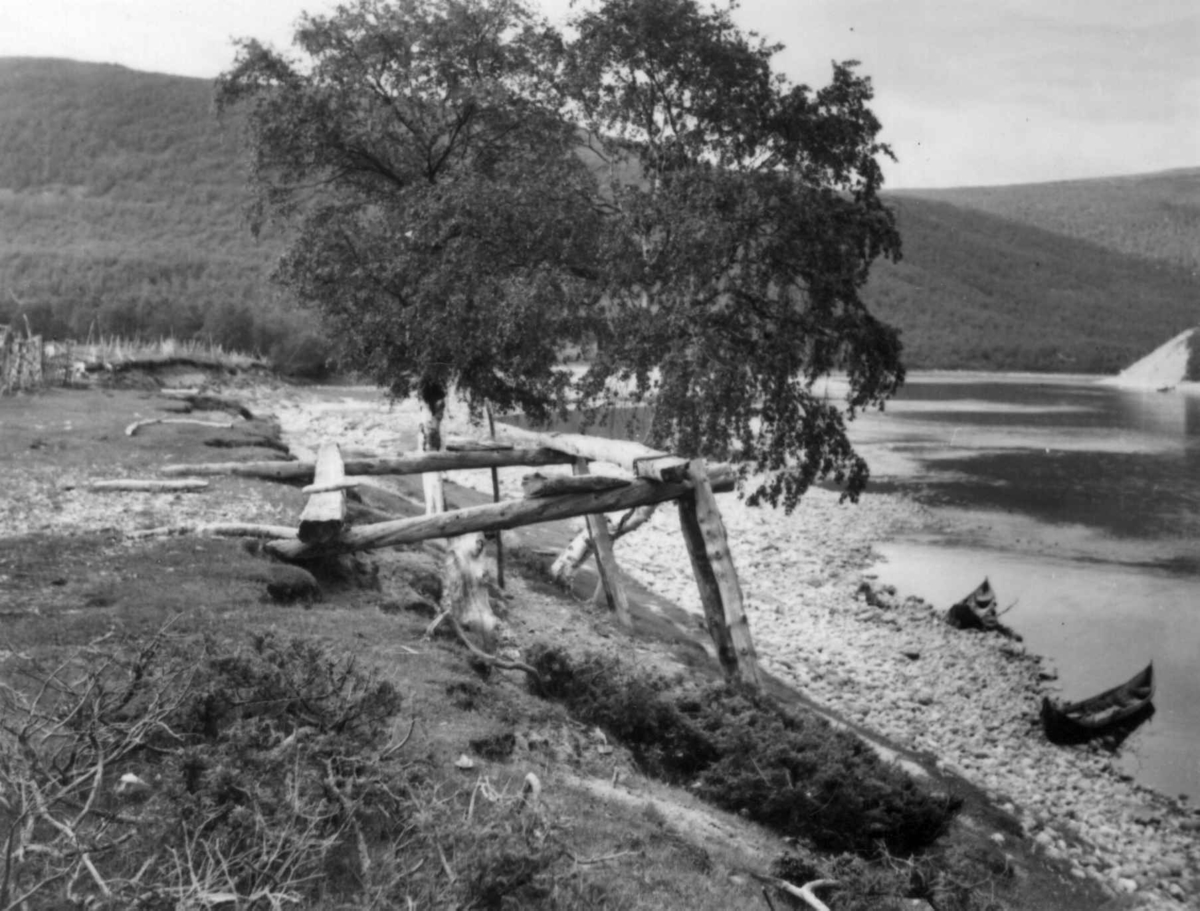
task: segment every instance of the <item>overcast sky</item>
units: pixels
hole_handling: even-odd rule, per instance
[[[889,188],[985,185],[1149,172],[1175,167],[1200,166],[1200,3],[1195,0],[744,0],[736,16],[741,25],[787,47],[776,64],[794,80],[816,86],[828,81],[830,60],[859,59],[876,89],[875,111],[900,162],[886,165]],[[211,78],[232,62],[232,37],[256,37],[285,48],[300,11],[327,12],[335,3],[325,0],[0,0],[0,55],[55,56],[122,64],[137,69]],[[565,12],[568,0],[538,0],[546,10]]]

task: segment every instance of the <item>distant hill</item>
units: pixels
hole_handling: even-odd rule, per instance
[[[130,336],[198,338],[277,357],[294,365],[320,365],[329,346],[267,279],[283,243],[279,237],[253,240],[241,216],[247,198],[236,123],[216,120],[208,81],[63,60],[0,58],[0,323],[26,318],[47,336],[85,338],[89,332]],[[901,328],[909,367],[1115,372],[1200,319],[1197,217],[1200,169],[1158,175],[1020,187],[889,193],[904,240],[904,261],[876,266],[866,296],[881,316]]]
[[[32,58],[0,58],[0,324],[24,317],[47,336],[85,338],[89,333],[209,339],[223,345],[291,357],[314,342],[267,279],[282,246],[278,238],[255,242],[244,221],[245,181],[239,157],[238,124],[216,119],[210,81],[137,72],[118,66]]]
[[[1116,251],[1184,266],[1194,271],[1200,270],[1200,167],[1140,175],[998,187],[972,187],[937,190],[898,191],[896,195],[936,201],[983,212],[1067,236],[1089,241]]]
[[[1200,322],[1200,276],[1186,267],[1117,252],[1099,245],[960,206],[906,194],[886,194],[895,211],[903,241],[903,260],[898,264],[882,263],[875,266],[865,295],[876,313],[902,330],[906,364],[911,368],[997,369],[1114,373],[1184,328]]]

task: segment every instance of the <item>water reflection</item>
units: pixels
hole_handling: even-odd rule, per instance
[[[882,545],[881,580],[946,606],[985,575],[990,576],[1003,603],[1018,602],[1006,617],[1037,653],[1052,657],[1061,667],[1064,698],[1083,698],[1122,681],[1153,658],[1158,675],[1157,716],[1134,735],[1123,763],[1140,781],[1170,793],[1200,793],[1200,547],[1200,396],[1115,389],[1081,379],[1067,380],[916,377],[886,413],[855,427],[875,474],[874,489],[899,489],[931,505],[946,524],[943,532]]]

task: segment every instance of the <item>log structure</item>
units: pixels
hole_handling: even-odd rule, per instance
[[[340,451],[336,443],[326,442],[319,449],[315,470],[314,486],[325,490],[310,495],[300,520],[298,535],[300,541],[306,544],[321,544],[339,539],[346,524],[346,503],[345,490],[341,487],[345,473]]]
[[[413,543],[439,537],[453,537],[475,531],[502,530],[544,522],[628,509],[647,504],[676,499],[691,490],[690,482],[665,483],[637,480],[624,487],[598,493],[566,495],[542,499],[505,501],[499,504],[487,504],[439,514],[416,517],[352,528],[343,533],[340,539],[317,546],[274,542],[270,547],[278,556],[292,560]]]

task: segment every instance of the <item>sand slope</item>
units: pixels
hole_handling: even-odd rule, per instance
[[[1184,383],[1190,351],[1190,338],[1197,329],[1191,328],[1179,334],[1114,377],[1104,380],[1105,384],[1125,387],[1162,389],[1181,385],[1200,389],[1200,383]]]

